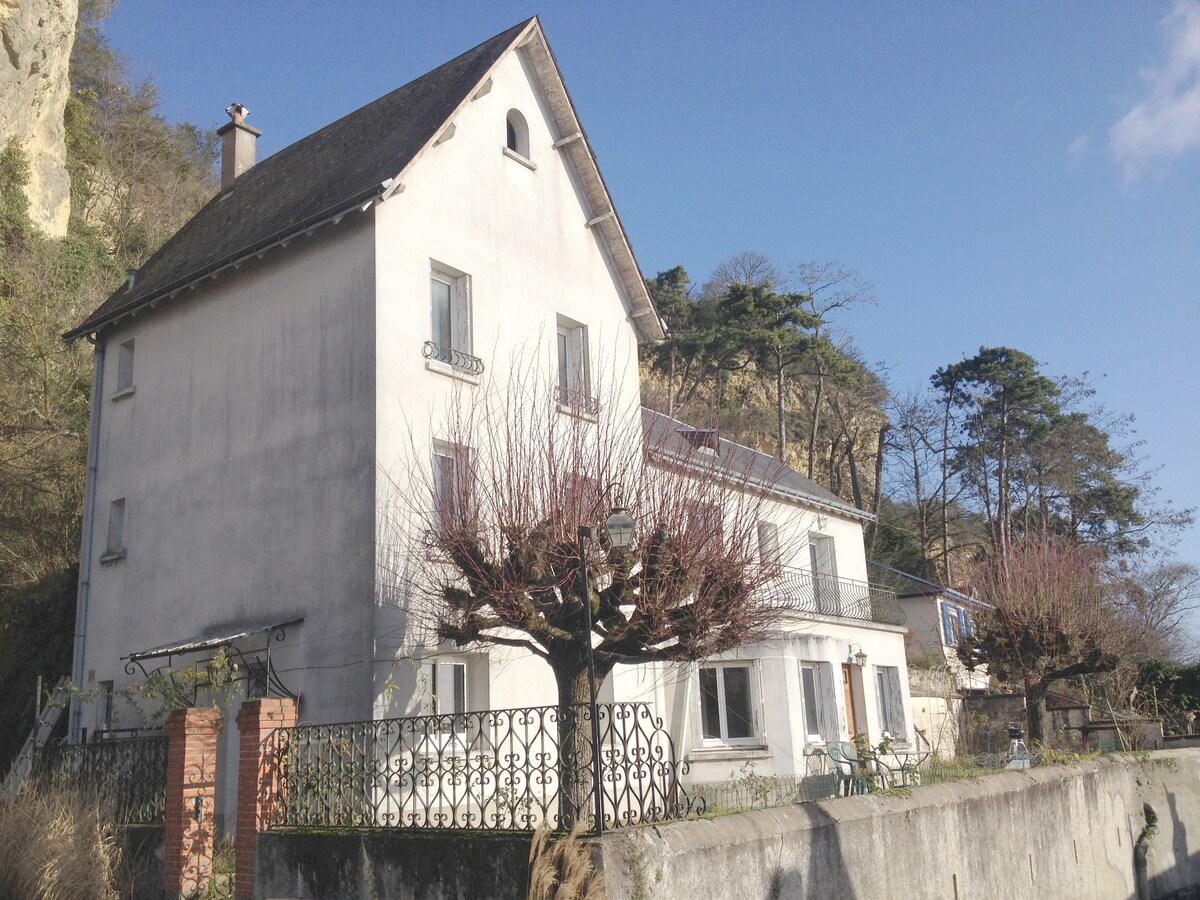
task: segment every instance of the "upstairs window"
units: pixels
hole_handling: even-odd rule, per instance
[[[125,396],[133,392],[134,358],[135,340],[131,339],[120,344],[118,352],[117,378],[114,398]]]
[[[431,339],[425,343],[424,356],[434,362],[446,364],[454,369],[477,375],[483,372],[483,362],[472,354],[472,321],[470,277],[464,273],[442,266],[431,268],[430,281]]]
[[[772,522],[760,521],[757,526],[760,564],[764,572],[771,575],[779,575],[782,570],[782,560],[779,539],[778,526]]]
[[[125,524],[126,502],[125,497],[111,501],[110,505],[105,552],[101,555],[101,562],[118,559],[125,556],[124,528]]]
[[[836,616],[840,610],[834,540],[830,537],[816,534],[809,534],[809,563],[816,603],[817,612]]]
[[[530,158],[529,137],[528,126],[522,113],[515,109],[509,109],[506,118],[506,149],[526,159]]]
[[[432,476],[434,515],[439,530],[443,535],[463,525],[464,513],[468,510],[469,472],[469,452],[466,448],[437,442],[434,448],[432,459]]]
[[[587,328],[581,323],[559,316],[556,338],[556,390],[558,403],[562,406],[591,415],[598,414],[598,402],[591,393],[588,351]]]

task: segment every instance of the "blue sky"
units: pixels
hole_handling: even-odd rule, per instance
[[[698,281],[733,252],[753,248],[783,265],[835,260],[873,284],[878,303],[841,319],[868,360],[885,365],[896,391],[919,386],[934,370],[988,345],[1010,345],[1034,355],[1051,375],[1090,373],[1102,404],[1136,417],[1138,449],[1164,495],[1183,508],[1200,506],[1194,449],[1200,442],[1196,340],[1200,339],[1200,1],[1064,3],[562,3],[538,8],[519,3],[233,2],[122,0],[104,29],[112,43],[158,83],[167,119],[217,127],[233,100],[249,106],[264,157],[534,13],[539,14],[646,275],[683,263]],[[1183,534],[1178,554],[1200,565],[1200,530]]]

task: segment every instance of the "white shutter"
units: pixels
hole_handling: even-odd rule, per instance
[[[754,660],[754,666],[757,682],[754,686],[756,695],[756,702],[755,707],[757,720],[756,737],[765,744],[767,739],[767,735],[763,694],[762,660]]]
[[[452,315],[453,335],[452,339],[454,349],[466,354],[472,354],[472,306],[471,301],[470,278],[466,276],[461,276],[454,281],[453,302],[454,306]]]
[[[891,731],[894,736],[901,738],[907,736],[903,702],[903,697],[900,685],[899,674],[897,667],[888,667],[886,671],[885,680],[889,703],[888,703],[892,721],[889,723],[892,727]]]

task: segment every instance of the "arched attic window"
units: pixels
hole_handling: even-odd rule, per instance
[[[509,150],[525,158],[529,159],[529,140],[528,127],[524,117],[517,109],[510,109],[507,114],[506,121],[506,145]]]

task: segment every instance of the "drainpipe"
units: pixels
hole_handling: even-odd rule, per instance
[[[1151,896],[1149,891],[1147,855],[1150,841],[1158,832],[1156,809],[1148,802],[1144,802],[1143,807],[1145,825],[1135,842],[1134,849],[1134,867],[1136,894],[1137,900],[1150,900]]]
[[[85,663],[87,620],[93,552],[93,539],[96,489],[105,351],[105,344],[94,335],[89,335],[88,339],[94,346],[94,368],[87,456],[85,499],[81,536],[80,569],[77,601],[72,679],[75,686],[81,688],[84,682],[83,667]],[[82,712],[79,696],[72,697],[71,711],[70,740],[79,740]]]

